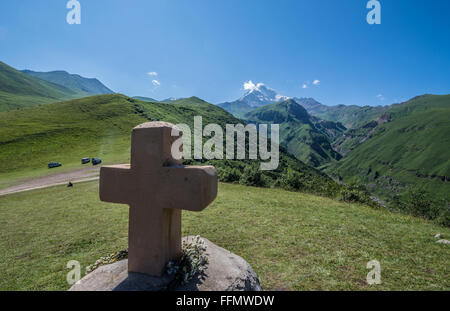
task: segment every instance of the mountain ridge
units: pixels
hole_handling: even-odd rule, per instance
[[[76,92],[63,86],[27,75],[16,69],[0,61],[0,111],[16,109],[70,99],[77,98],[77,93]]]
[[[245,115],[245,120],[250,123],[273,123],[280,124],[280,144],[283,146],[298,159],[312,166],[317,167],[329,162],[341,159],[341,155],[333,149],[331,142],[334,137],[341,135],[345,128],[340,124],[330,121],[323,121],[316,117],[310,115],[305,108],[292,99],[288,99],[283,101],[262,106],[250,112]]]
[[[391,106],[381,106],[331,105],[325,105],[312,98],[308,98],[290,97],[279,94],[274,90],[262,83],[254,84],[250,81],[245,84],[247,89],[245,94],[237,100],[230,102],[224,102],[217,105],[239,118],[244,119],[246,114],[262,106],[289,99],[292,99],[305,108],[308,112],[311,115],[327,121],[340,122],[347,128],[356,128],[374,119],[390,109]]]
[[[245,83],[246,93],[236,101],[218,104],[218,106],[224,109],[239,118],[243,118],[245,114],[261,106],[269,104],[288,99],[288,97],[279,94],[274,90],[268,87],[263,83],[254,84],[250,81]]]
[[[61,101],[108,93],[112,93],[112,91],[106,87],[96,78],[85,78],[76,74],[70,74],[64,71],[54,71],[46,73],[39,72],[35,72],[28,70],[20,71],[0,61],[0,111],[5,111],[24,108]]]
[[[63,86],[76,92],[82,94],[86,96],[107,94],[110,93],[114,93],[111,89],[107,88],[102,82],[95,78],[87,78],[82,76],[78,74],[72,74],[62,70],[53,71],[45,72],[39,72],[28,70],[22,70],[22,72],[28,75],[56,84]]]

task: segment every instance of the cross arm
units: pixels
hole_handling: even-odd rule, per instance
[[[129,204],[129,199],[133,191],[133,187],[130,165],[128,164],[119,165],[107,166],[102,167],[100,171],[100,200],[106,202],[114,203]]]
[[[168,167],[164,169],[163,176],[167,184],[171,185],[165,189],[176,189],[172,194],[168,196],[167,204],[167,208],[172,208],[193,211],[200,211],[207,207],[217,196],[217,192],[218,182],[216,169],[212,166],[187,166],[185,167]]]

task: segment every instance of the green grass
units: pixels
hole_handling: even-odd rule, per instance
[[[420,219],[354,204],[346,204],[322,197],[273,189],[262,189],[229,184],[220,184],[217,199],[201,213],[183,212],[183,235],[200,235],[246,259],[258,274],[264,289],[301,290],[450,290],[449,249],[448,245],[437,244],[434,235],[439,232],[445,237],[450,237],[450,230]],[[98,182],[76,184],[74,188],[56,187],[0,197],[0,249],[3,255],[0,264],[0,290],[66,290],[70,286],[65,282],[68,260],[78,260],[84,268],[100,257],[127,247],[128,206],[100,203],[98,196]],[[374,259],[380,260],[382,271],[382,284],[369,286],[365,282],[367,272],[366,263]]]

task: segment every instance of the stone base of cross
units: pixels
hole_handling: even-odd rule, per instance
[[[127,204],[130,206],[129,213],[129,231],[128,242],[129,246],[128,271],[143,273],[153,276],[162,276],[166,265],[169,261],[178,259],[181,254],[181,210],[200,211],[207,207],[217,196],[217,174],[215,168],[211,166],[202,166],[191,167],[183,166],[180,160],[174,158],[180,158],[182,150],[178,150],[179,154],[173,156],[171,151],[173,142],[180,137],[181,131],[178,136],[172,136],[172,130],[176,127],[170,123],[160,122],[143,123],[132,130],[131,155],[131,164],[127,165],[103,166],[100,172],[100,199],[106,202]]]

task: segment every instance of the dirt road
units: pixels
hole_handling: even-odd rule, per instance
[[[70,182],[74,183],[98,179],[100,167],[86,167],[86,168],[75,170],[70,172],[62,173],[58,173],[38,178],[34,178],[26,181],[21,184],[2,189],[0,189],[0,196],[14,193],[32,190],[54,186],[68,184],[70,180]]]

